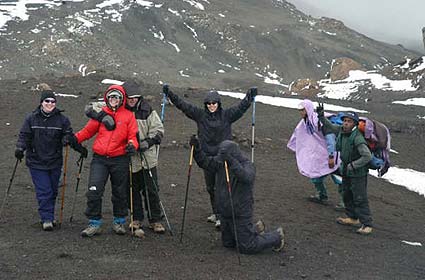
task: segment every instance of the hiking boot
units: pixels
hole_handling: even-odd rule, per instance
[[[280,245],[276,247],[272,247],[273,251],[278,252],[280,252],[283,248],[285,243],[284,240],[284,233],[282,227],[279,227],[276,231],[279,233],[280,237]]]
[[[313,195],[309,197],[308,196],[308,200],[312,202],[324,205],[328,205],[328,198],[321,197],[317,195]]]
[[[153,222],[155,223],[150,223],[149,228],[153,230],[156,233],[161,234],[165,233],[165,229],[163,225],[162,224],[158,222]]]
[[[43,221],[42,228],[45,231],[53,231],[53,223],[50,221],[45,221],[44,223]]]
[[[363,235],[367,235],[371,234],[373,230],[372,227],[364,225],[362,225],[361,228],[359,228],[356,232],[359,234]]]
[[[136,230],[141,228],[142,226],[142,222],[138,220],[134,220],[133,222],[129,224],[129,227],[130,231],[132,227],[134,231],[135,230]]]
[[[345,211],[345,207],[343,203],[337,203],[339,204],[335,205],[334,210],[339,212],[343,212]]]
[[[356,226],[360,226],[360,222],[359,219],[354,219],[347,217],[346,218],[342,217],[338,217],[336,220],[337,223],[343,225]]]
[[[214,214],[210,215],[208,218],[207,216],[207,221],[213,223],[215,223],[217,219],[216,215]]]
[[[263,235],[265,232],[265,228],[266,228],[265,224],[262,220],[258,220],[256,224],[255,225],[255,230],[259,235]]]
[[[218,218],[215,222],[215,227],[216,229],[220,229],[221,225],[221,222]]]
[[[101,229],[100,225],[90,224],[89,223],[88,227],[81,232],[81,236],[84,237],[91,237],[97,234],[99,234],[101,233]]]
[[[118,235],[124,235],[126,232],[125,226],[124,224],[114,223],[113,222],[112,227],[113,231]]]
[[[142,228],[137,228],[139,229],[135,229],[133,233],[133,235],[139,238],[143,238],[145,237],[145,233]]]

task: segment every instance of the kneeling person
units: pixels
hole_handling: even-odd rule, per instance
[[[252,222],[253,214],[253,190],[255,175],[255,168],[251,161],[242,155],[238,145],[235,142],[228,140],[223,141],[219,146],[218,154],[214,157],[209,157],[201,150],[199,142],[196,136],[192,136],[190,144],[194,146],[194,156],[197,163],[203,169],[216,172],[216,178],[215,182],[217,207],[219,213],[222,218],[221,230],[222,234],[222,242],[224,247],[232,248],[236,248],[236,239],[238,239],[240,252],[244,254],[254,254],[268,248],[272,248],[276,251],[280,251],[284,245],[284,235],[281,227],[274,231],[265,233],[263,228],[255,227]],[[231,189],[232,196],[230,197],[227,185],[224,161],[228,163]],[[235,221],[232,219],[231,199],[233,199]],[[235,222],[237,238],[234,231],[234,222]]]

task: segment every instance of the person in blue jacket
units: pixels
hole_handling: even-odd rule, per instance
[[[26,154],[26,164],[29,169],[35,189],[37,199],[39,207],[38,210],[42,225],[43,230],[48,231],[53,231],[54,211],[63,162],[63,147],[66,137],[73,133],[69,119],[56,106],[57,98],[52,90],[45,90],[41,92],[40,105],[31,113],[26,116],[24,123],[20,131],[15,152],[15,157],[21,161]],[[82,157],[87,157],[87,149],[80,145],[73,145],[72,148],[81,153]]]

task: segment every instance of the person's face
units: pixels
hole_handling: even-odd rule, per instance
[[[132,108],[135,106],[136,106],[137,102],[138,102],[138,98],[127,98],[127,105]]]
[[[307,113],[305,109],[299,109],[300,114],[302,119],[305,119],[307,117]]]
[[[349,132],[353,130],[351,129],[353,129],[355,125],[355,121],[353,119],[346,117],[343,120],[343,131],[345,132]]]
[[[117,108],[120,103],[120,99],[118,95],[112,95],[108,97],[108,101],[110,106],[113,108]]]
[[[46,98],[41,104],[43,112],[49,113],[53,111],[56,106],[56,100],[52,98]]]
[[[207,102],[206,105],[207,103],[207,107],[209,111],[209,112],[213,113],[214,112],[218,109],[218,103],[216,102]]]

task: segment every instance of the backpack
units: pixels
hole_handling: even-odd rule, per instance
[[[391,164],[389,156],[391,143],[391,138],[389,130],[385,125],[377,121],[362,117],[361,117],[359,121],[358,128],[364,137],[367,143],[367,145],[372,154],[372,158],[368,165],[368,169],[378,170],[378,177],[383,176],[388,170]],[[335,124],[342,125],[341,117],[343,113],[337,113],[339,114],[327,117],[331,122]]]

